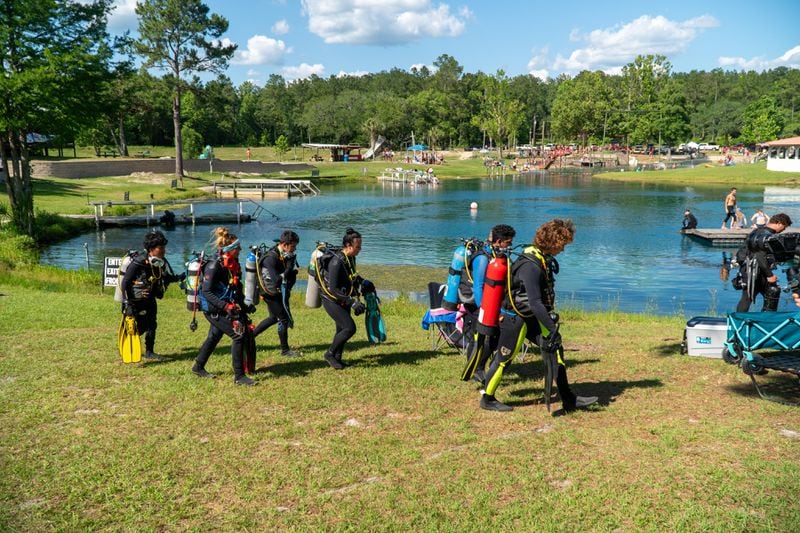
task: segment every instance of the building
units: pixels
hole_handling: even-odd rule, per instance
[[[800,172],[800,137],[792,137],[768,142],[763,144],[768,148],[767,170],[789,172]]]

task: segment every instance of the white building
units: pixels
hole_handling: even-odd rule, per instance
[[[800,172],[800,137],[792,137],[768,142],[764,143],[768,148],[767,170],[790,172]]]

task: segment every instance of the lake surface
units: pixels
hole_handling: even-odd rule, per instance
[[[558,302],[591,310],[616,310],[688,317],[707,314],[721,315],[734,309],[741,293],[719,278],[724,254],[729,258],[736,248],[708,247],[679,234],[684,207],[692,208],[702,227],[713,228],[721,225],[726,187],[700,188],[604,181],[585,174],[550,172],[500,178],[446,180],[436,188],[402,186],[377,182],[321,185],[322,196],[265,201],[261,204],[279,219],[263,214],[253,223],[230,227],[246,246],[276,239],[283,229],[293,229],[302,237],[298,252],[301,264],[306,264],[317,239],[339,244],[347,226],[361,231],[365,241],[358,261],[363,264],[449,266],[453,250],[460,244],[459,237],[486,237],[493,224],[510,223],[518,232],[514,244],[529,243],[539,225],[552,218],[572,218],[577,228],[576,239],[558,258],[562,269],[557,279]],[[42,262],[71,269],[86,268],[84,244],[88,245],[90,268],[101,270],[104,256],[121,256],[127,249],[140,247],[145,228],[96,231],[52,246],[42,254]],[[760,206],[769,214],[785,211],[800,227],[800,196],[775,188],[750,189],[739,187],[739,203],[748,218]],[[191,251],[207,246],[213,226],[180,226],[165,232],[169,240],[168,258],[177,271]],[[236,203],[198,205],[197,212],[236,212]],[[793,309],[789,297],[783,296],[780,309]],[[476,212],[469,209],[471,201],[480,204]]]

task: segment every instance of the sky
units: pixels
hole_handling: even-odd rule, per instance
[[[528,74],[547,80],[562,74],[575,75],[584,70],[600,70],[613,75],[638,55],[664,54],[676,73],[712,69],[761,71],[782,66],[800,69],[800,4],[795,0],[780,0],[703,2],[679,0],[652,2],[620,0],[606,1],[468,0],[464,1],[398,0],[204,0],[211,11],[229,20],[229,29],[221,39],[239,46],[225,74],[238,86],[246,80],[262,86],[271,74],[281,74],[288,82],[316,74],[321,77],[368,74],[398,68],[404,70],[426,66],[432,70],[435,59],[445,53],[455,58],[466,72],[496,73],[500,68],[509,76]],[[117,0],[108,24],[112,35],[129,29],[135,37],[138,22],[134,11],[136,0]]]

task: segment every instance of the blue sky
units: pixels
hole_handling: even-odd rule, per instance
[[[358,75],[397,68],[407,70],[414,66],[431,65],[440,54],[451,54],[467,71],[493,73],[502,68],[510,76],[529,73],[543,79],[564,73],[574,75],[585,69],[616,73],[639,54],[664,54],[677,72],[715,69],[760,71],[781,66],[800,69],[800,5],[795,0],[702,2],[679,0],[649,2],[620,0],[607,2],[597,1],[546,2],[509,0],[453,1],[407,0],[205,0],[211,11],[229,19],[229,29],[223,38],[238,45],[237,52],[226,73],[237,86],[248,79],[261,86],[273,72],[292,80],[315,74],[324,77],[347,74]],[[136,29],[135,0],[118,0],[108,25],[112,33]]]

